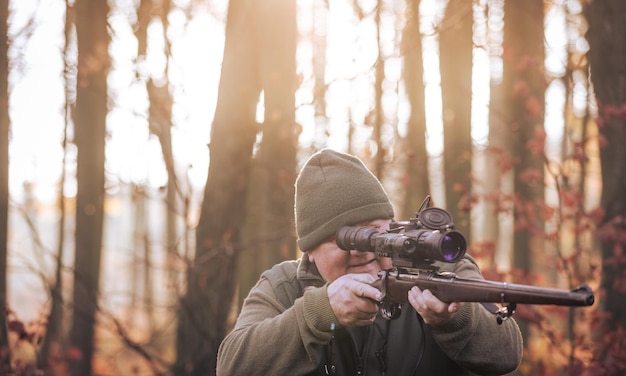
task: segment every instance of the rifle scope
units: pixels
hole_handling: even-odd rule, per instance
[[[430,263],[437,261],[452,263],[458,262],[464,255],[466,251],[466,240],[460,232],[451,229],[441,230],[418,228],[408,229],[401,233],[387,232],[382,233],[372,227],[355,227],[347,226],[339,229],[336,235],[336,243],[342,250],[355,250],[365,252],[376,252],[378,256],[390,257],[408,260],[415,264]]]

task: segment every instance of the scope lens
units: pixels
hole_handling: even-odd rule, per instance
[[[441,242],[441,251],[443,256],[446,261],[451,262],[456,262],[464,255],[466,248],[465,238],[458,233],[454,232],[449,233],[445,234]]]

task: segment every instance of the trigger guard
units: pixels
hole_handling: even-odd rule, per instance
[[[380,303],[379,312],[382,317],[388,320],[393,320],[398,318],[401,314],[401,305],[399,304],[387,301],[385,301]]]

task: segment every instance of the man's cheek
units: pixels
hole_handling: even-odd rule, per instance
[[[384,258],[379,258],[379,264],[381,265],[381,269],[383,270],[392,268],[392,262],[390,258],[382,257]]]

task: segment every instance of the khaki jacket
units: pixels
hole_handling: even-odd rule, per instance
[[[217,363],[217,376],[262,375],[324,375],[334,366],[336,375],[502,375],[513,371],[520,365],[522,354],[522,336],[514,319],[507,320],[499,326],[495,317],[480,304],[467,302],[453,319],[440,326],[427,326],[408,303],[404,305],[399,319],[391,321],[378,317],[373,325],[362,328],[343,328],[335,326],[336,320],[326,294],[326,284],[306,254],[300,260],[286,261],[265,272],[246,299],[233,331],[226,336],[219,349]],[[469,256],[455,264],[437,264],[442,270],[455,272],[459,277],[482,279],[479,269]]]

